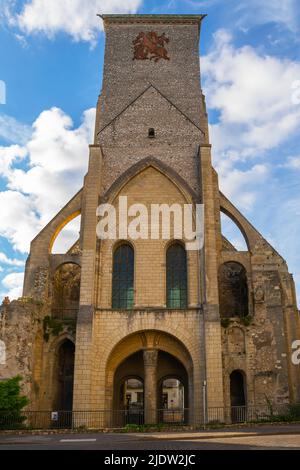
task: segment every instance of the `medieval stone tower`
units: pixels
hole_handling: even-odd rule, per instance
[[[293,280],[283,259],[219,190],[218,177],[212,165],[206,108],[200,82],[199,39],[203,15],[103,15],[106,41],[103,86],[97,107],[94,142],[90,147],[89,168],[82,188],[33,241],[25,272],[24,297],[2,308],[0,338],[6,350],[6,359],[0,367],[0,379],[22,373],[31,402],[31,410],[105,410],[110,419],[122,419],[122,410],[131,410],[127,423],[140,410],[146,423],[168,420],[168,411],[173,410],[173,419],[199,424],[205,415],[210,420],[234,419],[228,410],[235,406],[259,408],[269,402],[281,404],[300,399],[300,371],[291,361],[293,340],[300,338],[300,326]],[[97,237],[98,209],[100,204],[110,204],[117,209],[122,196],[128,197],[128,205],[141,204],[149,208],[153,204],[204,204],[204,249],[186,251],[186,239],[134,239],[101,240]],[[80,214],[82,219],[79,241],[65,254],[52,254],[53,243],[64,225]],[[222,236],[220,217],[222,212],[229,216],[243,234],[249,250],[239,252]]]

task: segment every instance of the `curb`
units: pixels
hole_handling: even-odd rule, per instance
[[[128,432],[124,432],[124,429],[120,428],[86,429],[67,429],[33,430],[0,430],[0,436],[53,436],[58,435],[107,434],[117,434],[150,437],[157,439],[166,439],[165,434],[169,435],[168,439],[178,440],[178,434],[183,434],[180,438],[181,440],[188,439],[212,439],[220,437],[245,437],[261,435],[277,435],[300,434],[300,429],[298,430],[289,429],[285,431],[278,430],[274,431],[263,432],[263,428],[273,426],[277,428],[284,427],[284,426],[292,428],[300,425],[300,422],[287,423],[283,422],[281,423],[263,423],[255,424],[252,432],[249,424],[231,425],[225,426],[219,429],[191,430],[173,429],[160,431]],[[194,437],[188,437],[187,433],[200,434]],[[229,432],[232,427],[235,427],[234,431]],[[248,428],[244,434],[242,430],[246,428]],[[173,433],[174,438],[171,437]]]
[[[189,436],[182,436],[178,437],[168,436],[170,437],[165,436],[159,437],[161,436],[144,436],[144,440],[173,441],[177,441],[208,440],[219,439],[236,438],[240,438],[264,436],[268,437],[269,436],[277,436],[300,435],[300,431],[294,431],[290,430],[292,431],[280,432],[279,431],[273,432],[261,433],[257,432],[237,433],[220,433],[205,435],[193,436],[187,437]],[[139,435],[135,435],[136,437]]]

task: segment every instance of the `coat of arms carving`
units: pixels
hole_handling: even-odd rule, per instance
[[[141,32],[133,42],[134,48],[134,55],[133,60],[153,60],[157,63],[160,59],[169,60],[168,52],[164,45],[169,43],[169,38],[166,37],[165,33],[159,36],[156,32],[151,31],[146,33]]]

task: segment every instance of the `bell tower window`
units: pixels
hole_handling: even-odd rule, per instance
[[[154,128],[150,128],[148,132],[148,136],[150,139],[154,139],[156,135],[155,134],[155,130]]]

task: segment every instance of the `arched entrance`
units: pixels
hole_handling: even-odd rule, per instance
[[[239,370],[236,370],[231,373],[230,378],[230,386],[231,408],[231,419],[233,423],[240,422],[245,422],[247,419],[246,393],[245,384],[245,376],[243,372]]]
[[[143,354],[141,350],[125,359],[119,366],[115,373],[114,386],[114,422],[118,421],[118,424],[144,424],[144,381],[143,358]]]
[[[129,424],[138,424],[173,423],[183,424],[188,422],[189,416],[189,406],[190,382],[188,370],[182,362],[171,353],[162,350],[158,348],[144,348],[130,355],[118,365],[115,371],[113,383],[113,408],[114,424],[120,425]]]
[[[72,411],[73,405],[73,395],[74,375],[75,345],[67,338],[59,347],[56,357],[54,373],[54,393],[55,397],[54,402],[54,410],[59,411]]]
[[[158,404],[159,410],[158,419],[160,423],[172,423],[183,424],[188,422],[189,396],[189,392],[188,375],[186,370],[182,363],[174,356],[163,351],[159,351],[158,356],[158,367],[157,371],[158,379]]]

